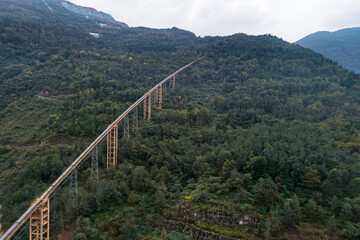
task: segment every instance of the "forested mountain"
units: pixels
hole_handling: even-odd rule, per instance
[[[296,42],[298,44],[304,47],[309,48],[317,52],[322,54],[331,59],[337,62],[341,65],[357,73],[360,73],[360,28],[356,27],[352,28],[343,29],[333,32],[322,31],[311,34],[303,38]]]
[[[15,221],[36,197],[41,194],[86,147],[101,132],[132,103],[155,84],[180,67],[200,57],[205,57],[187,70],[177,76],[176,89],[165,96],[162,110],[153,109],[152,121],[140,121],[138,131],[119,139],[119,166],[115,169],[106,170],[106,145],[100,147],[100,178],[98,183],[90,178],[89,160],[78,169],[79,197],[77,201],[70,201],[67,181],[51,200],[51,233],[53,238],[78,239],[192,239],[191,234],[210,233],[237,239],[360,239],[360,174],[359,153],[360,139],[359,76],[314,52],[269,35],[253,36],[238,34],[228,37],[200,38],[189,32],[174,28],[160,30],[141,28],[103,28],[93,20],[69,11],[56,0],[46,1],[53,12],[42,1],[28,0],[8,0],[0,2],[0,206],[1,224],[5,230]],[[99,38],[90,37],[89,32],[100,33]],[[29,238],[25,229],[20,238]]]

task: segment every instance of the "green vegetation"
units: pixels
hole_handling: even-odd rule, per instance
[[[100,179],[98,183],[90,177],[90,160],[78,168],[79,196],[78,201],[69,201],[68,181],[59,189],[51,200],[52,237],[65,236],[76,239],[191,239],[189,235],[201,230],[225,236],[244,239],[358,239],[360,235],[359,207],[360,203],[360,168],[359,161],[360,137],[359,76],[342,68],[318,54],[268,35],[255,37],[241,34],[222,38],[197,38],[193,34],[176,29],[168,30],[155,30],[138,28],[122,30],[100,29],[102,36],[99,40],[88,36],[87,32],[97,27],[89,21],[67,12],[55,1],[47,1],[56,13],[52,14],[43,11],[39,1],[24,0],[8,1],[8,7],[0,8],[0,59],[0,201],[3,227],[8,228],[22,213],[36,196],[40,195],[85,148],[100,133],[126,108],[156,83],[180,67],[200,56],[206,56],[189,69],[177,76],[176,89],[167,91],[162,110],[154,110],[151,121],[140,121],[138,132],[131,132],[131,138],[119,138],[119,166],[115,169],[106,170],[106,147],[103,143],[99,148]],[[22,13],[16,19],[12,14],[14,8]],[[23,237],[28,238],[25,229]]]

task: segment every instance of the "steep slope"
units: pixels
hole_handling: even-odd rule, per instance
[[[109,48],[113,47],[126,49],[133,44],[138,48],[142,44],[146,46],[137,50],[138,52],[147,47],[155,44],[154,41],[162,41],[162,45],[168,45],[165,51],[170,49],[173,50],[180,47],[193,46],[193,42],[196,36],[192,33],[174,28],[161,30],[141,28],[133,28],[123,27],[119,28],[113,27],[101,27],[98,17],[89,15],[89,20],[84,16],[88,11],[82,14],[78,14],[65,8],[63,4],[69,4],[71,3],[58,0],[47,0],[48,5],[53,11],[52,13],[42,1],[34,0],[5,0],[0,3],[2,7],[0,10],[2,38],[2,43],[21,44],[26,44],[31,48],[34,44],[37,47],[61,47],[62,44],[74,48],[80,48],[78,43],[81,42],[81,48],[93,47],[101,49],[105,47]],[[93,37],[88,34],[91,32],[100,34],[100,39],[94,41]],[[110,17],[103,17],[103,20],[108,19],[113,24],[118,23]],[[97,14],[105,15],[98,11]],[[76,9],[82,9],[79,5]],[[7,38],[8,34],[12,39]]]
[[[341,65],[345,67],[358,73],[360,72],[360,28],[349,28],[347,29],[343,29],[333,32],[325,32],[327,31],[313,33],[303,38],[296,42],[298,44],[304,47],[309,48],[337,62]]]
[[[6,55],[1,63],[0,154],[0,199],[2,224],[6,229],[61,172],[112,120],[156,82],[186,63],[200,56],[205,56],[202,60],[177,78],[176,89],[164,96],[164,110],[154,110],[151,122],[139,120],[139,129],[134,128],[129,139],[122,136],[119,140],[119,164],[117,169],[106,170],[106,146],[102,145],[99,150],[100,179],[98,183],[90,178],[89,162],[78,168],[79,194],[77,201],[69,201],[69,188],[66,183],[51,199],[52,235],[60,237],[70,234],[74,239],[185,239],[196,238],[201,234],[239,239],[356,239],[360,237],[360,221],[358,212],[360,199],[359,178],[360,120],[359,77],[313,51],[283,41],[273,36],[249,36],[242,34],[221,38],[197,38],[191,33],[177,29],[159,30],[138,28],[118,29],[101,28],[82,16],[74,15],[60,5],[63,15],[57,15],[56,6],[47,1],[54,13],[44,6],[34,11],[32,7],[44,2],[34,2],[20,10],[20,18],[10,13],[17,3],[30,3],[23,0],[1,9],[1,49]],[[103,37],[96,39],[87,34],[96,28]],[[25,229],[23,236],[28,237]]]
[[[3,6],[7,6],[2,8],[2,17],[6,16],[6,14],[13,13],[17,13],[16,16],[18,19],[23,17],[38,18],[38,19],[46,16],[48,17],[54,15],[50,18],[59,17],[64,18],[73,18],[73,21],[77,16],[79,21],[79,19],[83,18],[84,22],[110,24],[106,27],[123,28],[129,28],[126,24],[122,22],[118,22],[110,15],[106,13],[98,11],[96,9],[85,7],[79,6],[68,1],[62,0],[23,0],[19,1],[17,0],[13,1],[5,0],[0,4]]]
[[[124,23],[115,21],[113,17],[110,15],[106,13],[97,11],[96,9],[85,7],[79,6],[70,2],[66,1],[62,1],[61,4],[68,10],[78,14],[83,15],[88,19],[93,19],[101,22],[96,22],[98,23],[100,27],[111,28],[128,28],[128,25]],[[45,4],[47,4],[46,1]]]

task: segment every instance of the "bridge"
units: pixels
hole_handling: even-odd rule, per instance
[[[130,113],[134,114],[134,120],[138,121],[138,106],[143,103],[144,120],[151,120],[152,101],[155,101],[155,105],[156,109],[162,109],[163,94],[166,90],[166,86],[172,89],[175,89],[176,75],[189,67],[202,58],[202,57],[186,65],[176,71],[157,84],[141,97],[126,110],[112,123],[93,141],[49,187],[45,191],[42,195],[34,200],[30,206],[3,235],[0,240],[10,240],[13,235],[24,225],[26,221],[30,219],[29,228],[29,240],[50,240],[50,196],[71,174],[76,178],[77,173],[76,168],[80,164],[91,154],[92,158],[91,168],[96,170],[92,174],[97,175],[98,146],[106,137],[107,143],[107,154],[106,158],[107,162],[107,168],[113,167],[117,167],[118,137],[118,126],[123,120],[124,124],[124,134],[129,135],[129,115]],[[78,183],[70,181],[70,185]],[[77,190],[75,190],[74,195],[77,195]]]

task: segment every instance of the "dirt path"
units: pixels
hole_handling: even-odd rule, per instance
[[[53,101],[57,102],[62,103],[65,101],[63,100],[59,100],[54,98],[41,96],[39,95],[36,96],[41,99]]]
[[[80,141],[60,141],[56,142],[50,141],[52,142],[46,141],[44,141],[40,143],[23,143],[17,144],[19,143],[8,144],[5,146],[9,147],[25,149],[35,148],[46,145],[56,146],[59,145],[63,145],[72,146],[79,142]]]

